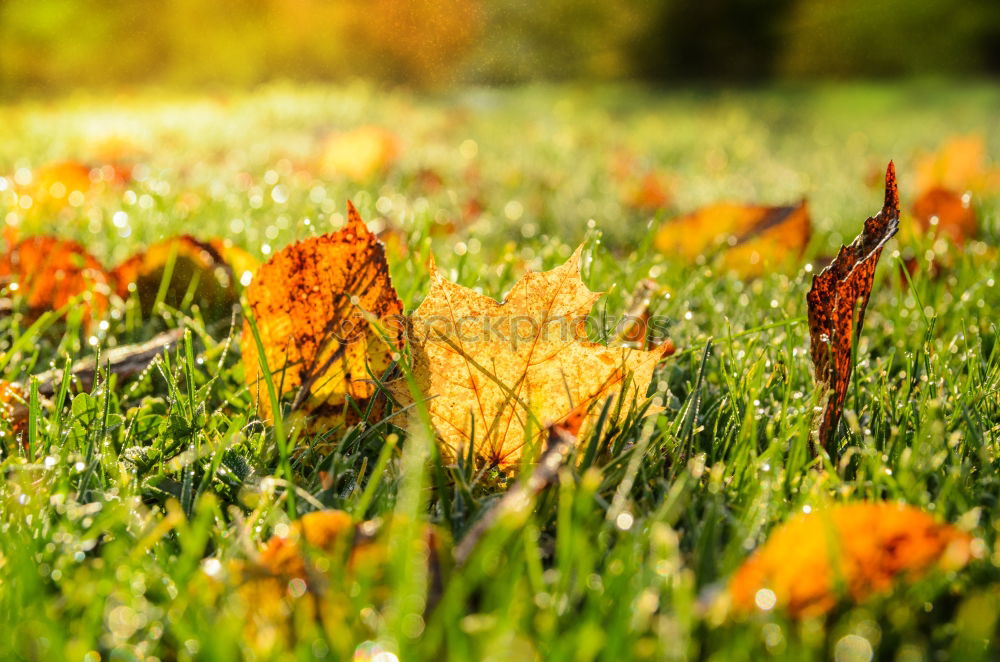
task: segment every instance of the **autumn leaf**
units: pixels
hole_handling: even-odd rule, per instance
[[[981,136],[975,135],[954,137],[944,142],[936,152],[927,155],[917,161],[916,168],[917,180],[915,189],[923,193],[938,188],[961,192],[968,190],[982,191],[997,186],[999,172],[987,169],[985,145]]]
[[[230,568],[247,608],[246,636],[249,641],[281,636],[286,647],[293,634],[293,614],[298,618],[338,623],[341,618],[333,618],[348,597],[352,583],[358,580],[375,589],[368,596],[377,596],[380,602],[388,600],[390,595],[386,580],[390,548],[391,521],[375,520],[355,522],[347,512],[336,510],[323,510],[304,515],[286,527],[286,532],[271,536],[255,561],[233,563]],[[427,551],[428,605],[433,605],[440,595],[444,574],[450,564],[450,541],[446,534],[433,525],[425,525],[418,532]]]
[[[349,404],[348,397],[360,406],[376,392],[375,382],[391,364],[393,352],[402,346],[402,338],[396,335],[386,339],[382,333],[398,331],[402,308],[390,278],[383,245],[369,232],[354,206],[348,203],[347,224],[337,232],[303,240],[284,248],[258,270],[246,292],[247,303],[256,321],[267,364],[279,397],[291,396],[291,410],[308,418],[306,429],[312,433],[359,419]],[[247,382],[260,414],[266,420],[272,419],[271,403],[262,376],[256,344],[248,323],[244,323],[241,347]]]
[[[788,267],[800,258],[811,237],[811,223],[807,205],[805,200],[797,205],[779,207],[728,203],[713,204],[680,217],[661,226],[654,239],[654,246],[666,255],[692,263],[701,255],[721,254],[720,262],[723,269],[734,272],[744,278],[754,278],[774,270]]]
[[[28,428],[28,395],[20,386],[0,379],[0,420],[6,423],[15,434],[23,432]]]
[[[79,204],[75,198],[82,202],[86,197],[102,191],[106,191],[109,187],[122,185],[131,179],[131,170],[127,166],[109,163],[95,166],[76,160],[61,160],[44,164],[32,170],[30,181],[17,187],[17,194],[27,196],[32,201],[27,214],[42,217],[46,214],[57,213],[71,204]]]
[[[619,185],[621,202],[626,206],[638,211],[653,212],[670,206],[673,199],[672,191],[673,185],[672,178],[666,173],[652,169],[635,154],[628,150],[622,149],[613,154],[608,167],[609,177]]]
[[[842,246],[838,255],[829,266],[813,277],[812,286],[807,296],[811,351],[817,383],[832,391],[826,405],[819,430],[819,442],[827,449],[841,417],[852,368],[852,347],[863,326],[865,311],[870,295],[877,263],[885,244],[898,230],[900,211],[894,164],[890,162],[886,171],[884,206],[877,215],[866,219],[863,232],[848,246]]]
[[[628,309],[615,331],[613,339],[615,344],[647,350],[654,348],[659,348],[665,357],[675,353],[676,347],[670,338],[655,338],[653,333],[657,330],[651,327],[652,315],[650,309],[653,299],[661,294],[663,290],[656,282],[650,279],[643,279],[636,287],[630,297]]]
[[[671,186],[670,182],[666,176],[656,172],[648,172],[635,183],[628,187],[625,198],[628,205],[637,210],[651,212],[668,207],[672,201]]]
[[[170,307],[179,308],[186,304],[197,304],[208,318],[213,319],[229,315],[233,305],[239,303],[240,280],[250,278],[255,267],[253,258],[236,247],[219,240],[203,242],[189,235],[182,235],[155,243],[124,261],[111,271],[117,294],[125,300],[134,293],[139,302],[143,315],[150,315],[162,286],[163,290],[162,301]],[[234,256],[240,263],[239,268],[229,261]],[[170,280],[164,283],[169,270]]]
[[[236,280],[240,285],[245,286],[252,280],[253,275],[260,266],[259,261],[245,250],[234,244],[232,240],[218,237],[212,237],[206,242],[222,259],[231,270]]]
[[[930,233],[950,239],[955,246],[960,247],[968,240],[974,238],[978,232],[978,223],[975,211],[971,205],[971,193],[960,194],[944,188],[933,188],[921,194],[913,205],[913,214],[919,230],[923,233]]]
[[[336,510],[309,513],[291,524],[288,535],[273,535],[265,545],[258,560],[259,565],[270,574],[304,578],[306,574],[306,561],[303,550],[303,545],[317,549],[331,551],[339,539],[342,543],[346,537],[345,549],[352,547],[355,528],[354,520],[347,512]]]
[[[400,150],[398,138],[386,129],[375,126],[362,126],[348,131],[334,134],[324,143],[319,159],[319,172],[328,177],[344,176],[355,181],[364,181],[389,168],[397,158]]]
[[[63,204],[72,192],[87,193],[93,185],[90,175],[91,171],[90,166],[77,161],[66,160],[45,164],[33,170],[30,187],[25,189],[31,193],[35,203],[50,203]]]
[[[57,310],[71,302],[79,299],[84,310],[83,319],[88,322],[92,316],[101,317],[107,312],[110,290],[110,278],[101,263],[76,242],[47,236],[25,238],[15,244],[12,249],[0,257],[0,287],[6,287],[11,294],[16,294],[23,298],[27,304],[29,317],[33,318],[49,310]]]
[[[890,590],[898,580],[917,578],[934,568],[952,570],[965,566],[972,554],[971,537],[949,525],[937,522],[928,514],[914,507],[884,502],[868,502],[841,505],[796,515],[776,529],[764,544],[736,572],[727,585],[733,611],[747,615],[758,609],[782,609],[795,618],[814,617],[827,612],[843,598],[859,602],[870,596]]]
[[[602,294],[589,291],[579,277],[582,246],[561,266],[546,272],[525,274],[501,303],[447,280],[442,272],[432,265],[430,292],[408,319],[413,379],[439,438],[443,456],[449,460],[468,453],[470,443],[478,463],[513,469],[520,461],[523,450],[533,447],[546,426],[560,421],[581,404],[621,395],[627,408],[630,397],[644,398],[662,349],[650,351],[602,345],[586,341],[585,322],[592,306]],[[403,408],[416,404],[406,379],[389,383],[390,392]]]

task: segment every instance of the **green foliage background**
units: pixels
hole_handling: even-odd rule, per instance
[[[1000,69],[1000,8],[989,0],[767,0],[535,0],[375,0],[246,0],[131,2],[108,0],[6,0],[0,4],[0,91],[8,96],[41,91],[155,82],[187,86],[211,84],[242,85],[277,79],[332,80],[361,76],[422,86],[439,86],[459,82],[489,83],[544,79],[677,78],[753,79],[780,77],[991,74]]]

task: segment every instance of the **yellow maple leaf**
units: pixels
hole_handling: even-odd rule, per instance
[[[408,319],[413,379],[428,411],[446,459],[467,454],[471,442],[476,460],[486,465],[509,468],[518,463],[524,450],[536,442],[544,426],[559,422],[580,405],[622,394],[627,409],[631,397],[644,398],[655,366],[665,350],[661,348],[652,351],[600,345],[586,340],[585,318],[601,293],[591,292],[579,278],[582,247],[564,264],[548,272],[528,273],[519,280],[502,303],[451,282],[432,265],[430,292]],[[415,403],[406,379],[390,382],[389,391],[404,408]]]
[[[378,379],[392,362],[392,354],[403,342],[397,333],[388,339],[384,332],[398,329],[403,307],[391,282],[383,244],[370,232],[353,206],[349,202],[347,224],[337,232],[300,241],[284,248],[258,270],[246,291],[247,302],[255,318],[266,361],[279,397],[292,395],[292,410],[308,417],[306,431],[317,432],[358,419],[347,400],[349,396],[362,407],[365,399],[372,397],[376,389],[372,374]],[[256,343],[247,322],[240,342],[247,380],[261,416],[271,421],[272,407],[262,375]]]
[[[966,564],[971,555],[971,536],[947,524],[936,522],[932,516],[914,507],[885,502],[866,502],[841,505],[795,516],[777,528],[762,547],[740,567],[729,582],[729,594],[736,613],[749,613],[756,609],[783,608],[794,618],[821,615],[837,604],[842,596],[857,601],[891,588],[899,578],[915,578],[933,568],[956,569]]]

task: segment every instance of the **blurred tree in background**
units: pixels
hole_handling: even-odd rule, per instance
[[[1000,42],[1000,4],[995,0],[898,0],[875,2],[871,0],[798,0],[792,4],[784,35],[785,45],[779,73],[794,76],[828,75],[867,76],[903,75],[916,73],[951,74],[997,71]]]
[[[632,51],[635,70],[645,78],[659,79],[712,78],[739,79],[755,79],[770,76],[774,71],[781,52],[781,33],[784,20],[794,0],[659,0],[651,4],[657,8],[649,13],[649,20]]]
[[[639,26],[648,13],[645,0],[492,0],[484,3],[482,13],[484,32],[464,67],[464,76],[474,81],[501,83],[540,79],[619,78],[634,74],[628,42],[639,33]]]
[[[337,80],[356,75],[422,87],[464,82],[503,83],[540,79],[743,79],[942,74],[990,75],[1000,71],[1000,2],[988,0],[215,0],[0,0],[0,95],[9,96],[86,87],[158,83],[180,86],[252,84],[276,79]]]

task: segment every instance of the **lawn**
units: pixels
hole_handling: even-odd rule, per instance
[[[584,244],[582,280],[605,295],[593,309],[592,336],[606,341],[640,281],[653,279],[661,289],[649,305],[678,349],[658,367],[650,389],[664,410],[648,417],[630,416],[588,440],[528,507],[495,520],[463,565],[449,551],[510,487],[515,475],[440,460],[431,438],[388,418],[322,433],[329,452],[281,453],[284,431],[258,418],[240,360],[239,318],[209,319],[195,304],[140,312],[134,301],[113,303],[105,321],[86,326],[77,307],[33,325],[15,295],[12,314],[0,317],[0,378],[28,384],[30,376],[113,347],[145,341],[168,329],[187,329],[179,344],[129,380],[103,375],[81,389],[59,379],[49,403],[31,400],[30,425],[20,439],[0,422],[0,658],[33,660],[313,659],[398,660],[787,659],[890,660],[995,659],[1000,655],[1000,556],[992,553],[1000,520],[1000,356],[996,349],[996,250],[1000,240],[1000,190],[984,188],[973,197],[980,234],[960,248],[906,234],[920,159],[954,136],[979,136],[988,155],[1000,156],[1000,88],[983,84],[862,84],[732,90],[556,87],[463,90],[420,95],[357,83],[340,87],[268,87],[254,93],[166,97],[151,92],[18,103],[0,108],[0,221],[23,236],[50,234],[76,240],[110,266],[152,242],[181,233],[228,239],[263,261],[291,242],[337,229],[351,199],[373,231],[383,231],[392,279],[407,312],[428,293],[431,257],[448,278],[499,300],[526,271],[554,268]],[[727,580],[776,527],[795,514],[863,500],[899,501],[971,533],[978,556],[960,570],[900,582],[865,600],[843,599],[823,615],[798,620],[779,608],[736,617],[724,609]],[[817,453],[811,440],[823,394],[812,376],[805,299],[813,274],[882,206],[881,173],[892,158],[899,173],[905,227],[880,258],[836,447]],[[745,281],[708,259],[685,262],[654,248],[655,233],[672,217],[719,200],[788,205],[807,198],[814,227],[805,255],[788,267]],[[288,535],[292,518],[321,508],[346,510],[355,520],[384,522],[356,565],[343,548],[313,555],[315,576],[273,589],[245,578],[271,535]],[[132,167],[124,183],[105,182],[74,200],[15,193],[46,165],[68,159],[98,167],[119,159]],[[391,131],[395,155],[381,168],[345,175],[318,158],[327,135],[371,124]],[[640,182],[651,175],[659,184],[657,205],[639,204]],[[910,284],[900,271],[907,256],[917,258]],[[306,449],[317,439],[293,434],[291,441]],[[435,526],[430,546],[422,523]]]

